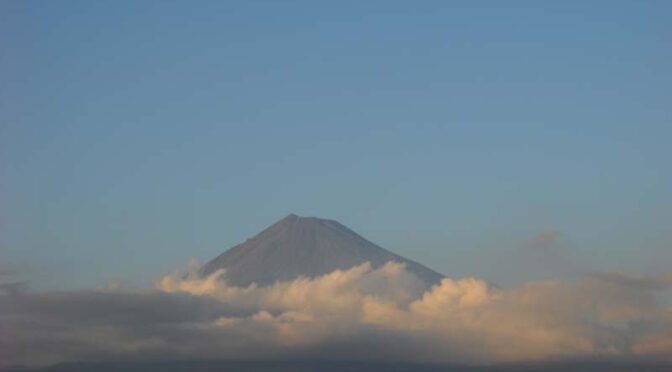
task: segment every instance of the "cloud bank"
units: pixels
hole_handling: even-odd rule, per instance
[[[223,270],[208,276],[174,274],[160,279],[153,290],[142,291],[106,290],[47,293],[13,293],[0,296],[0,359],[4,365],[42,365],[68,361],[97,360],[217,359],[292,359],[371,360],[481,364],[590,358],[672,362],[672,310],[657,301],[656,293],[670,285],[671,276],[647,277],[614,273],[596,273],[571,281],[536,281],[511,289],[501,289],[475,278],[447,279],[430,288],[401,264],[391,262],[375,270],[367,263],[343,271],[339,270],[317,278],[305,278],[263,286],[236,287],[227,284]]]

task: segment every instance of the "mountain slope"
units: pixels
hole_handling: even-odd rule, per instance
[[[245,286],[254,282],[261,285],[271,284],[276,281],[285,281],[294,279],[300,276],[314,277],[328,273],[337,269],[347,269],[367,261],[377,268],[388,261],[405,262],[408,270],[414,273],[429,284],[437,283],[443,276],[431,269],[386,250],[370,242],[336,221],[311,217],[301,217],[291,214],[247,241],[228,250],[204,265],[200,274],[208,275],[221,268],[226,269],[226,279],[229,283],[240,286]]]

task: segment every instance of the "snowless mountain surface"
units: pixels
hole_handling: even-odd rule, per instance
[[[311,217],[301,217],[291,214],[245,242],[226,251],[203,266],[200,274],[208,275],[221,268],[226,269],[225,278],[228,283],[239,286],[246,286],[252,283],[267,285],[275,282],[292,280],[301,276],[312,277],[323,275],[338,269],[347,269],[368,261],[375,269],[389,261],[405,263],[408,270],[412,272],[429,284],[435,284],[441,280],[442,275],[422,265],[379,247],[336,221]]]

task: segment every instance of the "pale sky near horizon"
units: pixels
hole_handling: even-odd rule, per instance
[[[450,276],[475,276],[501,283],[588,271],[630,271],[653,276],[672,267],[672,3],[664,1],[475,2],[411,1],[294,2],[2,1],[0,9],[0,271],[11,270],[38,288],[80,288],[118,281],[140,286],[173,269],[185,267],[191,256],[206,261],[290,213],[335,219],[377,244]]]

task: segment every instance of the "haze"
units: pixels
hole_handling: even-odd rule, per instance
[[[104,340],[130,346],[134,359],[180,352],[199,360],[218,356],[221,349],[181,350],[168,340],[180,332],[124,338],[147,317],[117,320],[128,300],[134,313],[153,314],[166,301],[185,311],[163,315],[179,324],[197,319],[202,330],[231,318],[236,332],[284,321],[283,313],[312,317],[316,334],[291,333],[306,353],[276,341],[277,333],[253,333],[265,342],[241,341],[240,345],[219,344],[231,358],[261,347],[264,357],[285,351],[298,357],[336,355],[346,360],[358,348],[390,337],[398,346],[377,350],[386,362],[403,346],[418,353],[409,362],[493,363],[602,357],[658,363],[672,347],[670,272],[672,265],[672,71],[672,3],[663,1],[455,2],[348,1],[344,2],[184,1],[45,2],[12,0],[0,2],[0,290],[7,320],[21,314],[58,320],[66,340],[80,329],[84,345],[100,321],[121,334]],[[346,287],[332,285],[324,271],[302,284],[285,276],[275,290],[331,288],[355,302],[343,312],[323,310],[321,299],[275,303],[272,286],[247,291],[193,269],[185,276],[189,259],[205,263],[291,213],[336,220],[377,245],[448,277],[450,281],[422,291],[421,280],[406,266],[339,267]],[[478,312],[489,313],[488,321],[467,330],[440,311],[456,293],[478,299]],[[559,343],[543,344],[530,355],[506,347],[512,333],[494,326],[495,319],[515,320],[539,332],[516,340],[527,350],[546,335]],[[43,353],[44,363],[92,360],[126,353],[101,343],[100,348]],[[12,332],[26,338],[0,341],[0,346],[29,349],[39,331],[12,323]],[[551,318],[540,317],[521,297],[561,307]],[[588,320],[578,304],[594,295],[604,313]],[[429,342],[451,345],[456,357],[444,359],[421,347]],[[468,341],[423,333],[429,319]],[[69,319],[67,303],[79,304],[90,324]],[[378,298],[376,316],[363,304],[367,294]],[[209,338],[203,333],[189,333],[194,349]],[[530,313],[528,319],[558,328],[535,328],[517,317]],[[102,296],[103,310],[89,309],[90,297]],[[372,332],[363,314],[374,317],[380,333]],[[24,353],[14,361],[20,365],[35,356]],[[381,275],[400,287],[378,284]],[[269,271],[268,285],[282,275]],[[340,321],[322,323],[326,313]],[[465,352],[471,344],[484,353]]]

